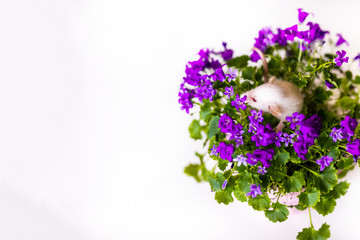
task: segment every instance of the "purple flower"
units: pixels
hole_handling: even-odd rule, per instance
[[[220,81],[224,81],[226,78],[225,74],[222,68],[222,65],[221,67],[217,68],[214,73],[210,75],[214,81],[218,80]]]
[[[333,160],[333,158],[329,156],[324,156],[320,158],[321,159],[316,160],[316,162],[319,166],[320,164],[320,171],[323,171],[325,168],[326,167],[330,165],[330,164]]]
[[[340,122],[340,126],[342,126],[342,131],[345,135],[345,137],[350,143],[351,139],[351,135],[352,137],[354,134],[354,132],[358,124],[357,119],[353,119],[349,116],[347,115],[344,120]]]
[[[254,198],[258,195],[261,195],[262,193],[260,185],[252,184],[250,187],[250,192],[245,195],[249,196],[253,196],[251,197]]]
[[[271,164],[270,160],[272,159],[274,154],[274,150],[272,149],[265,149],[267,150],[259,149],[255,149],[253,154],[253,158],[257,159],[258,161],[262,162],[264,167],[269,168]]]
[[[240,98],[239,95],[236,95],[236,99],[230,103],[232,104],[230,105],[234,106],[239,112],[240,107],[243,110],[247,109],[246,108],[245,102],[246,100],[246,94],[244,97]]]
[[[353,142],[346,145],[346,149],[349,153],[353,155],[354,161],[355,162],[356,162],[360,154],[360,139],[355,139]]]
[[[235,69],[233,71],[230,67],[229,70],[229,74],[225,75],[228,76],[228,80],[231,81],[229,80],[233,80],[238,76],[237,71],[239,70]]]
[[[189,115],[189,109],[193,108],[193,104],[191,100],[193,98],[193,94],[189,91],[184,90],[183,92],[179,92],[179,97],[181,98],[177,101],[181,104],[181,110],[185,110]]]
[[[262,167],[260,165],[257,172],[263,175],[267,172],[265,167]]]
[[[339,38],[337,42],[336,41],[336,46],[340,46],[341,44],[346,43],[348,45],[349,45],[347,41],[343,38],[341,34],[337,34],[337,35]]]
[[[212,88],[212,85],[210,81],[208,80],[206,80],[205,84],[195,89],[195,97],[197,97],[201,103],[204,98],[207,99],[209,99],[211,101],[213,100],[213,96],[216,94],[216,90]]]
[[[255,38],[255,42],[254,47],[258,48],[259,49],[264,53],[268,45],[274,45],[276,42],[276,37],[272,32],[270,28],[264,28],[259,31],[259,35],[258,38]],[[254,50],[250,57],[251,61],[255,62],[259,60],[260,59],[260,55],[255,51]]]
[[[233,50],[229,49],[227,49],[227,43],[225,42],[223,42],[223,46],[225,50],[222,52],[220,52],[221,55],[224,60],[227,61],[231,59],[233,55]]]
[[[226,179],[222,185],[222,190],[224,190],[225,189],[228,182]]]
[[[282,138],[282,133],[283,135],[282,131],[280,131],[276,134],[275,139],[275,144],[277,147],[281,147],[281,142],[285,142],[286,140],[283,136]]]
[[[298,18],[300,23],[303,23],[309,14],[306,12],[304,12],[300,7],[298,10]]]
[[[334,127],[332,130],[332,131],[329,136],[332,137],[334,142],[338,141],[336,140],[340,140],[344,139],[343,134],[342,136],[343,132],[341,128],[338,129]]]
[[[252,137],[251,135],[251,140],[255,142],[255,144],[257,147],[262,146],[267,146],[273,143],[274,143],[276,134],[272,129],[270,125],[271,124],[267,124],[265,128],[263,125],[259,124],[257,130],[256,135],[255,133]]]
[[[244,132],[245,131],[241,129],[243,128],[241,124],[237,124],[237,125],[234,124],[233,128],[230,132],[231,136],[230,136],[229,140],[234,140],[236,143],[236,147],[240,146],[238,145],[242,145],[244,144],[243,140],[243,136],[242,135]]]
[[[228,96],[229,98],[234,95],[234,91],[232,86],[228,87],[226,87],[224,93],[224,95]]]
[[[210,155],[211,156],[213,155],[217,156],[217,148],[214,144],[211,150]]]
[[[309,27],[309,37],[308,42],[310,43],[315,41],[316,40],[323,40],[325,36],[325,34],[329,33],[328,31],[324,31],[320,28],[319,24],[310,22],[307,23],[307,24]]]
[[[261,109],[259,112],[253,109],[252,111],[251,109],[251,115],[249,117],[250,122],[257,122],[259,123],[263,121],[264,119],[262,115],[263,113]]]
[[[290,135],[286,134],[288,133],[283,133],[283,136],[285,140],[284,141],[285,146],[288,147],[289,143],[294,143],[294,140],[293,140],[296,135],[295,133]]]
[[[243,166],[247,166],[247,162],[246,161],[247,159],[244,155],[240,154],[242,155],[238,155],[235,159],[234,157],[233,161],[238,163],[238,166],[245,165]]]
[[[300,114],[296,112],[291,116],[286,117],[286,120],[290,122],[290,129],[291,129],[295,130],[297,126],[301,125],[302,122],[305,118],[306,117],[302,114]]]
[[[308,151],[308,149],[306,143],[302,141],[298,141],[298,142],[293,143],[294,149],[298,156],[304,160],[306,160],[306,157],[305,156]]]
[[[288,40],[293,41],[295,36],[299,35],[298,34],[298,25],[294,25],[294,26],[284,29],[284,31],[286,34],[287,41]]]
[[[356,56],[355,55],[354,62],[356,60],[360,60],[360,53]],[[359,62],[359,68],[360,66],[360,61]]]
[[[248,164],[252,165],[256,165],[259,160],[255,157],[255,155],[251,153],[248,153],[246,154],[247,158],[246,160]]]
[[[328,80],[325,80],[325,85],[330,89],[334,88],[334,84],[333,86]]]
[[[260,55],[254,50],[252,54],[251,53],[250,58],[252,62],[256,62],[260,59],[261,59]]]
[[[218,127],[222,130],[220,131],[224,133],[231,132],[234,128],[234,124],[235,124],[233,120],[226,114],[224,114],[220,117]]]
[[[228,160],[228,161],[232,162],[233,158],[232,159],[232,155],[234,151],[234,146],[230,144],[228,144],[228,145],[223,142],[221,142],[217,148],[217,152],[219,153],[221,158],[224,159]]]
[[[341,66],[344,62],[348,62],[349,57],[346,57],[345,59],[346,52],[345,50],[341,50],[341,52],[339,51],[335,52],[338,54],[338,57],[335,58],[334,61],[336,64],[336,66]]]

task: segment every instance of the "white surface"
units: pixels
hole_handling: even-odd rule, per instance
[[[187,130],[190,118],[179,109],[177,94],[186,62],[194,57],[200,48],[207,47],[221,49],[221,43],[224,39],[236,54],[248,53],[259,30],[264,26],[287,27],[297,22],[297,7],[315,13],[315,21],[334,34],[341,32],[351,45],[346,49],[356,55],[360,50],[360,42],[358,10],[360,3],[356,1],[341,3],[337,1],[307,1],[300,3],[285,1],[176,1],[144,1],[136,2],[68,0],[47,1],[1,0],[0,5],[0,224],[0,239],[190,239],[294,239],[298,231],[309,226],[308,214],[300,214],[281,224],[272,224],[259,212],[255,212],[245,204],[237,203],[226,206],[217,204],[207,184],[199,184],[182,173],[184,166],[195,159],[193,152],[201,146],[189,139]],[[324,221],[331,225],[331,239],[357,239],[360,192],[360,178],[358,169],[349,176],[352,184],[346,197],[339,199],[334,213],[324,218],[314,213],[314,221],[317,229]]]

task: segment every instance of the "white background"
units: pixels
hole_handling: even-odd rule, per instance
[[[191,118],[179,107],[177,94],[187,61],[194,60],[199,49],[208,47],[221,51],[221,42],[226,40],[236,55],[249,53],[259,29],[266,26],[287,27],[297,23],[297,7],[316,14],[314,20],[334,35],[341,32],[351,45],[345,49],[354,56],[360,51],[359,16],[360,3],[356,1],[300,1],[164,1],[52,0],[0,0],[0,239],[102,239],[295,239],[298,231],[309,225],[307,212],[291,216],[287,222],[275,224],[245,204],[237,202],[227,206],[217,204],[207,184],[199,184],[183,174],[183,168],[190,162],[195,162],[194,150],[200,150],[200,144],[190,139],[187,130]],[[360,212],[360,173],[357,169],[349,175],[351,185],[347,195],[338,201],[335,211],[325,218],[313,213],[315,228],[326,222],[331,225],[331,239],[358,239],[358,216]]]

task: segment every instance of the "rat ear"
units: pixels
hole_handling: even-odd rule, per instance
[[[277,105],[269,105],[269,107],[268,107],[271,114],[276,117],[280,117],[283,113],[282,110],[280,106],[276,104]]]
[[[274,76],[272,77],[271,77],[270,81],[269,79],[269,84],[273,84],[275,82],[276,78]]]

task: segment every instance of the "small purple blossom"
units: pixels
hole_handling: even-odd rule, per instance
[[[355,163],[360,155],[360,139],[355,139],[353,142],[346,145],[346,149],[349,153],[353,155],[354,161]]]
[[[258,171],[257,172],[263,175],[266,173],[267,173],[266,168],[264,167],[259,166]]]
[[[302,121],[306,118],[305,117],[304,115],[297,112],[296,112],[291,116],[286,117],[286,120],[290,122],[290,129],[291,129],[295,130],[297,126],[301,125]]]
[[[274,143],[276,134],[272,129],[269,123],[268,125],[267,123],[266,127],[260,124],[259,123],[257,130],[256,135],[255,133],[252,137],[251,135],[251,140],[255,142],[255,144],[257,147],[262,146],[267,146],[273,143]]]
[[[327,80],[325,80],[325,85],[330,89],[334,88],[335,86],[332,84]]]
[[[294,149],[298,156],[304,160],[306,160],[305,154],[306,155],[308,151],[308,149],[306,143],[302,141],[298,141],[298,142],[293,143]]]
[[[252,111],[251,109],[251,115],[249,117],[250,122],[257,122],[259,123],[263,121],[264,119],[262,115],[263,114],[262,110],[258,111],[257,111],[253,109]]]
[[[233,50],[229,49],[227,49],[227,43],[225,42],[223,42],[224,51],[220,52],[221,55],[224,60],[227,61],[231,59],[233,55]]]
[[[183,92],[179,92],[179,95],[177,95],[181,98],[177,101],[181,104],[181,110],[185,110],[189,115],[189,111],[192,107],[193,109],[193,104],[191,100],[192,100],[193,96],[190,91],[188,91],[184,90]]]
[[[251,197],[254,198],[258,195],[261,195],[262,193],[260,185],[252,184],[250,187],[250,192],[245,195],[249,196],[253,196]]]
[[[244,97],[240,98],[239,95],[236,95],[236,99],[230,103],[232,104],[230,105],[234,106],[239,112],[240,107],[243,111],[244,110],[247,108],[245,104],[246,98],[246,94]]]
[[[339,38],[337,42],[336,41],[336,46],[339,46],[343,44],[344,43],[348,44],[346,45],[349,46],[348,42],[343,38],[341,34],[337,34],[337,35]]]
[[[234,124],[235,124],[233,120],[226,114],[224,114],[220,117],[218,126],[221,130],[221,132],[226,133],[231,132],[234,128]]]
[[[229,74],[225,75],[228,76],[228,80],[230,81],[235,79],[238,75],[238,69],[231,70],[233,69],[229,68]]]
[[[360,54],[359,52],[357,56],[355,56],[354,61],[358,60],[359,62],[359,66],[360,68],[360,61],[359,61],[360,59]]]
[[[271,164],[271,162],[270,162],[272,159],[274,154],[274,150],[272,149],[265,149],[267,150],[259,149],[255,149],[253,155],[254,158],[261,162],[262,162],[264,167],[269,168]]]
[[[220,157],[229,161],[230,163],[233,160],[232,155],[234,151],[234,146],[230,144],[228,144],[228,145],[223,142],[221,142],[217,148],[217,153],[219,153]]]
[[[322,171],[326,168],[324,167],[328,167],[333,160],[333,158],[329,156],[324,156],[320,158],[321,159],[316,160],[316,162],[319,166],[320,164],[320,171]]]
[[[346,57],[345,59],[346,52],[345,50],[341,50],[341,52],[339,51],[335,52],[338,54],[338,57],[335,58],[334,61],[336,64],[336,66],[341,66],[345,61],[347,64],[349,57]]]
[[[243,166],[247,166],[247,160],[246,162],[247,158],[243,155],[241,155],[243,154],[239,155],[235,158],[232,160],[235,162],[237,162],[238,166],[245,165]]]
[[[239,147],[239,145],[243,145],[244,144],[243,140],[243,136],[242,135],[244,132],[245,131],[241,129],[244,127],[240,124],[234,124],[234,125],[230,133],[232,135],[229,138],[229,140],[234,140],[236,143],[236,147]]]
[[[246,154],[247,158],[246,160],[248,164],[252,165],[256,165],[259,160],[255,157],[255,155],[251,153],[248,153]]]
[[[283,136],[282,138],[282,133],[283,135],[282,131],[280,131],[276,134],[275,139],[275,144],[277,147],[281,147],[281,142],[285,142],[286,140]]]
[[[290,135],[286,133],[283,133],[284,143],[287,148],[289,144],[290,143],[294,143],[294,138],[296,135],[295,133]]]
[[[300,8],[298,10],[298,19],[300,23],[303,23],[309,14],[310,13],[308,13],[304,11]]]
[[[217,148],[214,144],[211,150],[210,155],[210,156],[214,156],[212,155],[217,156]]]
[[[222,68],[222,65],[221,67],[217,68],[214,73],[210,75],[214,81],[218,80],[220,81],[224,81],[226,78],[225,74]]]
[[[195,89],[195,97],[197,97],[201,103],[204,98],[206,99],[209,99],[211,101],[213,100],[213,96],[216,94],[216,90],[212,88],[212,85],[210,81],[208,80],[206,80],[205,84],[200,86],[199,87]]]
[[[340,140],[344,139],[343,134],[342,136],[343,132],[341,128],[338,129],[334,127],[332,130],[332,132],[328,135],[331,137],[332,137],[334,142],[338,141],[336,140]]]
[[[226,87],[224,93],[224,95],[228,96],[229,98],[234,95],[234,93],[233,86],[229,86],[231,87]]]
[[[340,122],[340,126],[342,127],[342,131],[345,136],[345,137],[350,143],[351,139],[351,135],[352,137],[354,134],[354,132],[358,124],[357,119],[354,119],[347,115],[344,120]]]
[[[222,190],[224,190],[225,189],[228,182],[229,181],[225,180],[222,185]]]

